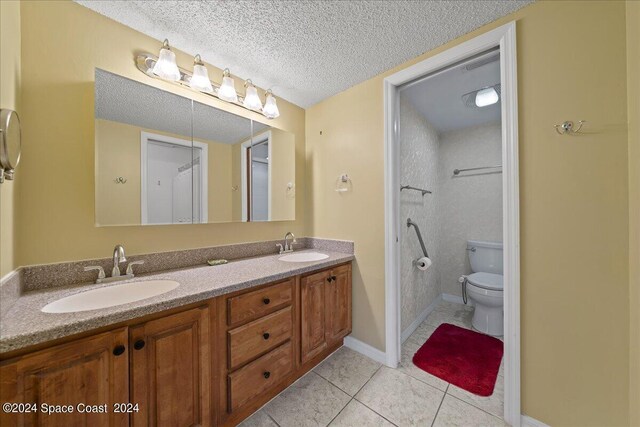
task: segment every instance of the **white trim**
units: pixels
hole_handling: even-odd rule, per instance
[[[520,282],[518,160],[518,125],[517,102],[516,45],[515,22],[510,22],[391,75],[384,79],[385,171],[385,300],[386,364],[391,367],[397,367],[401,347],[399,282],[400,284],[398,239],[399,233],[399,179],[400,169],[396,145],[397,115],[397,87],[430,73],[495,47],[500,47],[502,97],[503,181],[503,214],[504,258],[505,300],[505,387],[504,420],[515,427],[519,427],[521,421],[520,400]]]
[[[443,293],[441,296],[443,301],[465,305],[463,298],[460,296],[450,294]],[[468,300],[466,305],[469,306],[473,306],[472,301]]]
[[[344,338],[344,346],[349,348],[362,354],[377,362],[384,364],[386,359],[385,353],[384,352],[365,343],[349,335]]]
[[[540,421],[526,415],[521,415],[521,427],[550,427],[550,426]]]
[[[148,224],[147,193],[148,184],[147,179],[147,161],[149,140],[192,148],[198,148],[202,150],[201,154],[200,169],[201,174],[200,199],[200,223],[208,223],[208,217],[208,144],[196,141],[181,139],[169,136],[142,131],[140,135],[141,149],[140,165],[141,181],[141,191],[140,195],[141,205],[141,225],[160,225],[158,224]]]
[[[254,145],[254,140],[261,140],[266,139],[268,144],[268,160],[267,164],[268,168],[268,217],[267,221],[272,221],[272,164],[272,134],[270,130],[257,135],[253,136],[248,140],[241,143],[241,163],[240,167],[241,173],[241,201],[242,209],[241,207],[242,221],[247,222],[248,218],[246,213],[247,209],[246,203],[247,197],[246,165],[247,161],[246,157],[247,148]]]
[[[422,311],[414,321],[402,332],[401,337],[401,342],[404,343],[431,313],[438,305],[443,299],[442,295],[438,295],[434,301]]]

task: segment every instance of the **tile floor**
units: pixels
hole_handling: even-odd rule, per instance
[[[502,364],[493,395],[488,397],[476,396],[427,373],[414,366],[412,362],[413,355],[439,324],[446,322],[471,329],[472,307],[442,301],[403,345],[401,363],[399,369],[390,369],[346,347],[342,347],[316,367],[285,390],[240,425],[244,427],[283,427],[342,426],[346,427],[391,426],[506,426],[502,418],[503,411],[503,368]]]

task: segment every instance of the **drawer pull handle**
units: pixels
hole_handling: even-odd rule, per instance
[[[134,345],[135,350],[141,350],[145,345],[145,341],[141,339],[135,342]]]
[[[268,340],[270,336],[271,335],[267,332],[268,333],[264,333],[263,336],[264,340]]]
[[[332,280],[332,277],[328,277],[330,278],[327,278],[327,282],[332,282],[333,278]]]
[[[266,305],[270,304],[270,299],[266,297],[263,299],[263,303]]]
[[[332,281],[336,281],[337,279],[337,277],[333,275],[331,277]]]
[[[263,374],[264,378],[267,379],[269,378],[271,374],[270,373],[269,371],[265,371]]]
[[[123,354],[125,351],[125,346],[123,345],[118,345],[114,348],[113,353],[115,356],[119,356]]]

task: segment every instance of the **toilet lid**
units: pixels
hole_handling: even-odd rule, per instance
[[[467,278],[468,283],[485,289],[492,290],[503,290],[503,275],[481,272],[470,274]]]

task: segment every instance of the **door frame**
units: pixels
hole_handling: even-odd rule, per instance
[[[208,144],[196,141],[187,140],[149,132],[142,131],[140,135],[141,145],[140,167],[141,189],[140,195],[141,205],[141,225],[161,225],[159,224],[148,224],[148,218],[147,195],[148,184],[147,179],[147,169],[148,145],[150,141],[155,141],[168,144],[201,149],[200,174],[201,178],[200,193],[200,223],[208,223],[208,217]]]
[[[247,223],[250,219],[247,214],[247,207],[249,195],[249,186],[247,180],[248,173],[247,172],[247,151],[254,146],[266,141],[268,144],[268,159],[267,163],[268,169],[268,217],[267,221],[272,221],[272,199],[271,195],[272,187],[272,134],[270,129],[255,136],[248,140],[241,143],[240,169],[241,173],[241,195],[242,205],[241,207],[242,221]]]
[[[385,348],[386,365],[394,368],[398,366],[401,357],[400,256],[399,240],[401,223],[399,195],[400,183],[400,160],[397,136],[398,126],[398,87],[411,81],[493,48],[499,47],[502,91],[501,106],[502,121],[503,209],[504,307],[504,335],[505,379],[504,420],[515,427],[521,425],[520,331],[520,277],[519,190],[518,135],[516,36],[516,23],[512,22],[487,32],[384,78],[385,174]]]

